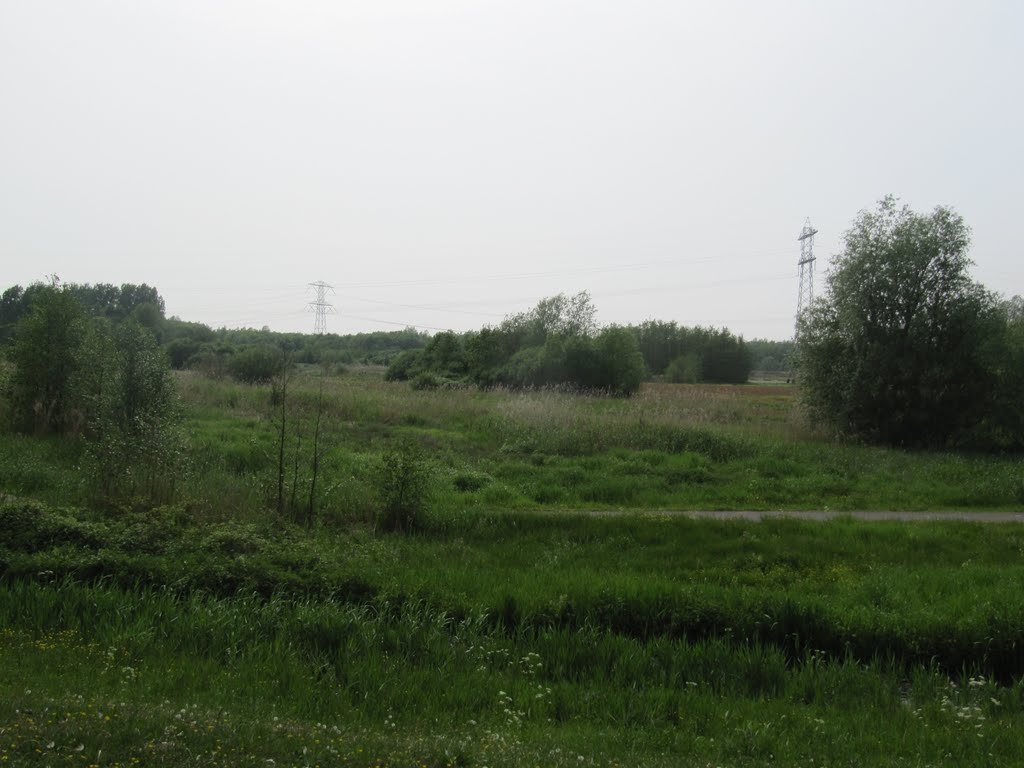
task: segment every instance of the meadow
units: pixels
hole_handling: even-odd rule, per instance
[[[619,400],[549,391],[412,390],[368,368],[327,377],[320,408],[318,372],[302,371],[292,388],[286,486],[299,511],[309,487],[314,414],[322,412],[323,444],[314,516],[275,514],[276,410],[269,389],[184,375],[178,379],[188,446],[186,471],[161,503],[99,500],[80,450],[68,441],[5,435],[0,454],[0,765],[355,765],[374,766],[665,765],[1018,765],[1024,750],[1024,566],[1024,529],[1013,524],[689,520],[658,513],[678,509],[1021,509],[1024,484],[1020,457],[908,452],[862,446],[807,427],[790,386],[647,385],[637,398]],[[419,448],[428,495],[425,516],[410,534],[385,533],[374,524],[381,507],[380,456],[395,444]]]

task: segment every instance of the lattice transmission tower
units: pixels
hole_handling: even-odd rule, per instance
[[[335,306],[326,300],[327,290],[334,294],[334,290],[332,286],[321,281],[308,284],[310,290],[315,290],[315,300],[311,301],[307,306],[307,310],[315,312],[314,335],[322,335],[326,333],[326,314],[336,314]]]
[[[800,258],[798,262],[799,272],[799,288],[796,318],[796,336],[799,337],[799,325],[801,316],[804,310],[810,306],[814,297],[814,263],[816,259],[813,253],[813,240],[817,230],[813,229],[808,218],[805,223],[798,239],[801,245]]]

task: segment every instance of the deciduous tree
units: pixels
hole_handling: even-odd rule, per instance
[[[798,352],[804,399],[813,417],[842,431],[887,444],[914,446],[941,446],[959,442],[985,414],[998,384],[998,373],[992,368],[990,346],[1004,336],[1007,325],[994,297],[969,277],[969,230],[960,215],[941,206],[929,214],[918,214],[887,196],[874,211],[862,211],[845,236],[845,246],[827,277],[827,292],[801,317]]]

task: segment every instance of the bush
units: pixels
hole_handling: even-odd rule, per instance
[[[430,483],[429,469],[420,449],[412,443],[405,442],[384,452],[376,476],[377,492],[381,506],[377,516],[377,524],[382,530],[408,533],[420,527],[425,512]]]
[[[397,355],[388,367],[384,377],[386,381],[404,381],[408,380],[423,370],[423,351],[418,349],[404,351]]]
[[[283,357],[281,352],[271,347],[261,346],[247,348],[233,355],[228,363],[228,372],[231,377],[240,382],[252,384],[267,383],[271,381],[280,373],[283,363]]]
[[[439,389],[442,385],[442,379],[430,371],[425,371],[418,374],[412,381],[410,385],[413,390],[421,391],[422,390],[434,390]]]
[[[702,367],[700,357],[695,353],[690,352],[676,358],[666,367],[665,376],[668,381],[674,383],[696,383],[702,381]]]
[[[486,473],[478,471],[466,470],[457,473],[453,479],[453,484],[456,490],[463,493],[471,493],[482,489],[489,485],[493,482],[493,477]]]
[[[184,460],[184,439],[180,431],[180,413],[166,357],[150,331],[131,319],[112,329],[104,324],[95,327],[83,352],[96,351],[94,364],[80,366],[80,385],[87,418],[88,451],[101,494],[109,500],[130,500],[139,497],[152,501],[169,501],[174,493],[174,481]]]
[[[12,550],[31,553],[67,544],[89,548],[98,548],[104,544],[104,531],[96,525],[79,521],[73,517],[35,502],[0,504],[0,531],[4,532],[3,545]]]

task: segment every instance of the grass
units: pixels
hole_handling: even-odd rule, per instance
[[[835,441],[810,429],[803,421],[794,388],[782,386],[715,386],[647,385],[639,397],[623,400],[545,392],[414,391],[404,384],[383,382],[373,370],[330,379],[327,388],[325,469],[330,479],[322,505],[326,514],[338,518],[366,517],[373,467],[387,444],[395,440],[415,440],[433,460],[435,507],[451,510],[483,511],[505,509],[826,509],[837,510],[1018,509],[1024,502],[1024,467],[1019,457],[900,451]],[[252,509],[273,464],[273,428],[268,418],[269,390],[214,382],[188,375],[181,383],[197,458],[193,497],[202,498],[211,487],[221,488],[224,497],[211,504],[236,516]],[[317,382],[301,375],[295,385],[299,409],[311,410]]]
[[[347,375],[329,378],[326,387],[323,472],[318,501],[322,514],[337,520],[368,519],[374,512],[374,471],[386,447],[396,441],[415,441],[430,459],[434,507],[457,511],[615,509],[636,510],[751,509],[758,510],[1013,510],[1024,506],[1024,464],[1019,457],[901,451],[834,440],[811,430],[803,421],[794,387],[762,385],[722,386],[649,384],[636,399],[620,400],[555,392],[412,391],[406,384],[384,382],[375,369],[357,369]],[[276,439],[269,388],[214,381],[184,373],[178,382],[187,415],[191,466],[182,494],[212,519],[250,518],[264,509],[275,487]],[[42,498],[55,504],[90,502],[86,467],[69,444],[14,437],[0,445],[0,486],[9,493]],[[305,487],[318,381],[307,371],[293,382],[292,418],[301,430],[289,436],[289,481]],[[301,461],[291,465],[296,449]]]
[[[737,646],[722,640],[642,642],[592,630],[495,633],[473,618],[455,621],[422,608],[399,613],[304,602],[175,597],[151,591],[64,584],[59,593],[42,585],[21,583],[2,594],[4,611],[15,602],[37,627],[0,633],[0,679],[13,694],[0,704],[5,731],[0,760],[14,765],[161,764],[254,765],[258,764],[439,765],[671,765],[856,764],[873,765],[1016,764],[1021,748],[1021,686],[1005,687],[979,676],[956,680],[920,667],[908,676],[880,661],[865,665],[808,654],[795,664],[771,646]]]
[[[315,524],[306,528],[270,515],[277,466],[268,390],[184,376],[179,381],[190,437],[191,466],[177,503],[155,509],[139,500],[97,505],[75,444],[12,436],[0,446],[0,765],[702,766],[821,765],[1017,765],[1024,750],[1024,607],[1024,528],[1006,524],[701,521],[651,514],[663,508],[1014,509],[1022,504],[1020,458],[911,453],[831,441],[804,425],[791,388],[650,386],[629,402],[548,392],[419,391],[381,381],[378,370],[359,370],[328,380],[324,468]],[[412,440],[429,455],[430,503],[423,525],[412,535],[382,535],[372,524],[383,502],[375,482],[382,452]],[[293,424],[310,423],[317,381],[307,374],[296,379]],[[307,488],[308,434],[289,444],[289,484]],[[579,509],[636,511],[612,518],[573,513]]]

